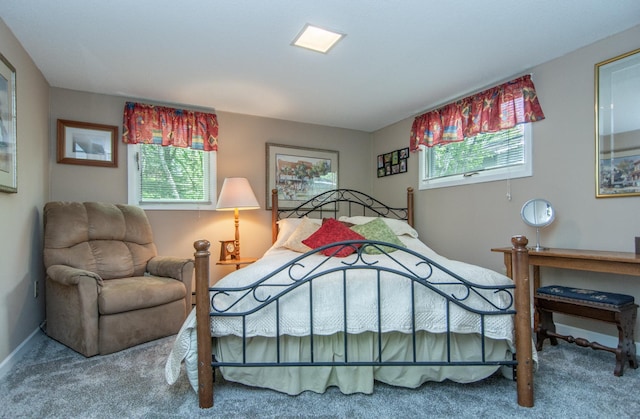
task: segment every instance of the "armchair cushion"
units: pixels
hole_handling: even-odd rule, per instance
[[[134,277],[106,280],[98,297],[98,308],[100,315],[114,314],[163,305],[177,300],[184,299],[186,292],[183,283],[174,279],[170,278],[151,276],[146,276],[142,277]]]

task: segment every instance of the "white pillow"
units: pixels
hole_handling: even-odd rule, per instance
[[[305,216],[301,218],[287,218],[277,221],[278,227],[279,227],[277,241],[271,246],[275,248],[284,247],[284,244],[302,222],[304,218],[309,218]],[[321,225],[322,221],[321,219],[309,219]]]
[[[278,227],[278,234],[277,239],[273,246],[277,247],[281,247],[284,243],[300,224],[302,220],[299,218],[288,218],[277,221]]]
[[[404,220],[400,220],[396,219],[380,217],[360,216],[354,216],[350,217],[344,216],[339,217],[339,221],[349,222],[353,224],[360,225],[365,224],[378,218],[382,218],[395,234],[399,236],[402,235],[407,235],[414,238],[418,238],[418,232],[412,227]]]
[[[289,237],[286,241],[283,246],[296,252],[303,253],[313,250],[308,246],[301,242],[309,237],[321,227],[321,224],[305,216],[294,232]]]

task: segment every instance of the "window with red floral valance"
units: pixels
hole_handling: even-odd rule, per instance
[[[218,122],[216,114],[131,102],[127,102],[124,107],[123,122],[123,142],[127,144],[128,203],[148,209],[192,210],[215,209],[216,195],[216,152],[218,148]]]
[[[410,134],[410,150],[415,151],[422,145],[428,147],[451,142],[462,141],[466,138],[474,137],[478,134],[496,132],[511,128],[518,124],[538,121],[545,118],[537,97],[534,85],[529,74],[467,97],[415,117]]]
[[[124,107],[123,124],[123,142],[130,144],[151,144],[188,148],[205,151],[218,151],[218,123],[216,114],[132,102],[127,102]]]

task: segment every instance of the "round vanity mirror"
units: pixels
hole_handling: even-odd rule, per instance
[[[552,223],[555,217],[555,212],[550,202],[543,199],[538,198],[536,199],[531,199],[524,204],[521,211],[521,217],[525,223],[536,228],[536,243],[535,250],[544,250],[544,248],[540,246],[539,233],[540,228],[544,227]]]

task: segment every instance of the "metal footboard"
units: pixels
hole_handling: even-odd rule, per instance
[[[238,287],[210,287],[210,316],[214,324],[218,319],[229,318],[239,319],[242,342],[242,362],[226,362],[213,358],[212,368],[228,366],[238,367],[307,366],[395,366],[416,365],[433,366],[456,365],[516,365],[514,360],[488,360],[485,351],[485,327],[486,319],[493,316],[509,316],[515,314],[513,292],[515,285],[480,285],[462,277],[424,256],[406,248],[388,243],[358,240],[330,244],[300,256],[249,285]],[[329,274],[339,275],[342,283],[342,319],[344,339],[344,360],[315,360],[314,331],[314,290]],[[350,287],[348,283],[361,276],[363,270],[372,272],[376,282],[377,322],[375,333],[377,341],[377,354],[371,359],[349,359],[349,311],[347,291]],[[386,360],[383,349],[382,298],[384,298],[382,286],[383,278],[391,276],[396,280],[411,281],[410,305],[411,321],[410,332],[413,355],[410,361]],[[425,288],[444,299],[446,321],[447,355],[445,360],[420,359],[416,352],[419,331],[416,325],[416,311],[419,303],[416,299],[416,291]],[[280,350],[281,325],[280,315],[283,302],[292,292],[305,292],[308,296],[309,337],[310,345],[307,360],[293,361],[283,359]],[[477,360],[457,361],[451,359],[451,332],[449,317],[454,305],[477,315],[480,326],[481,351]],[[272,360],[248,361],[247,356],[247,317],[254,315],[260,315],[270,306],[275,317],[276,359]],[[345,247],[353,248],[354,253],[340,261],[339,266],[327,265],[332,256],[323,256],[319,261],[317,255],[328,248],[334,255]],[[433,280],[436,271],[446,274],[446,280]],[[374,256],[366,252],[373,248],[379,253]],[[406,255],[410,255],[411,263],[402,262]],[[236,310],[243,305],[252,307],[247,310]],[[489,299],[488,294],[502,297]],[[384,259],[386,263],[380,263],[380,259]]]

